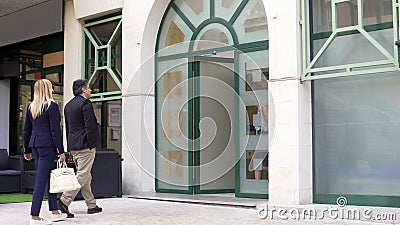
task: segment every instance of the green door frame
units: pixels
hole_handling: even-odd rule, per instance
[[[200,186],[200,151],[193,151],[193,160],[194,174],[193,178],[195,182],[193,194],[203,194],[226,193],[234,193],[236,189],[225,189],[205,190],[201,190]],[[212,62],[229,63],[237,64],[237,58],[208,57],[199,55],[193,55],[193,61],[191,62],[193,65],[193,77],[196,78],[200,77],[200,62]],[[194,149],[199,149],[200,143],[200,132],[199,127],[200,119],[200,112],[201,108],[200,103],[200,97],[193,98],[193,109],[194,113],[189,115],[190,120],[194,122],[193,132],[194,142]],[[194,83],[194,87],[193,92],[195,96],[199,96],[200,92],[201,84],[201,80],[197,79],[193,79]],[[238,140],[237,131],[235,134],[235,140]],[[236,84],[236,71],[234,75],[235,83]],[[237,86],[235,85],[235,91],[238,92]],[[235,145],[235,149],[239,147]],[[215,51],[214,53],[219,53]],[[237,149],[234,150],[237,152]]]

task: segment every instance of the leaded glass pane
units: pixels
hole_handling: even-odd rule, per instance
[[[246,43],[260,41],[268,39],[268,27],[266,14],[261,0],[250,0],[240,15],[237,19],[233,26],[237,33],[239,39],[239,43]]]
[[[156,121],[160,121],[157,124],[156,133],[158,142],[156,158],[157,165],[156,170],[159,188],[168,189],[187,190],[189,185],[188,148],[189,148],[188,131],[188,115],[189,111],[188,104],[188,80],[187,60],[185,59],[171,61],[159,62],[157,68],[158,73],[157,76],[157,116]]]
[[[200,32],[196,41],[194,50],[201,50],[219,47],[231,45],[234,45],[231,35],[227,29],[223,26],[220,24],[211,24],[205,28]]]
[[[215,0],[215,11],[216,17],[222,18],[228,21],[230,20],[236,10],[239,6],[242,1],[240,0]]]
[[[195,12],[198,16],[202,11],[203,13],[203,1],[195,0],[184,0],[185,3],[190,7],[193,12]]]
[[[178,6],[178,7],[180,11],[184,14],[195,27],[196,27],[201,24],[200,23],[209,18],[210,14],[210,1],[208,0],[177,0],[173,2]]]
[[[227,8],[227,9],[232,6],[232,2],[233,4],[234,0],[222,0],[222,7]]]
[[[174,10],[170,10],[167,15],[164,23],[162,29],[159,39],[158,54],[160,56],[162,56],[174,54],[186,52],[188,51],[189,42],[193,32],[189,28],[181,18],[177,14]]]

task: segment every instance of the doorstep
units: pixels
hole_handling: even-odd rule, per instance
[[[194,195],[184,194],[162,193],[148,192],[143,192],[145,193],[131,195],[127,195],[128,198],[163,201],[176,202],[197,204],[212,205],[224,206],[233,207],[252,208],[256,209],[258,205],[267,204],[269,200],[265,199],[239,198],[237,196],[236,198],[234,193],[212,194],[198,194]]]

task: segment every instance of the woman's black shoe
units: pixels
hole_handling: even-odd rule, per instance
[[[57,203],[58,207],[62,213],[66,213],[67,214],[67,218],[73,218],[74,216],[74,214],[70,213],[68,209],[68,205],[67,207],[61,200],[57,200]]]

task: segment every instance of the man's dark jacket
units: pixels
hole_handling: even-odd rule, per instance
[[[64,151],[62,140],[62,136],[60,124],[61,119],[58,105],[54,102],[51,102],[50,106],[44,110],[40,116],[34,119],[33,118],[29,106],[26,115],[26,120],[24,126],[24,154],[32,153],[32,148],[55,148],[57,154],[61,154],[65,152]]]
[[[75,150],[90,149],[98,147],[97,145],[99,138],[99,134],[97,126],[97,122],[91,101],[80,95],[77,95],[67,103],[64,109],[67,139],[67,147],[68,151]]]

